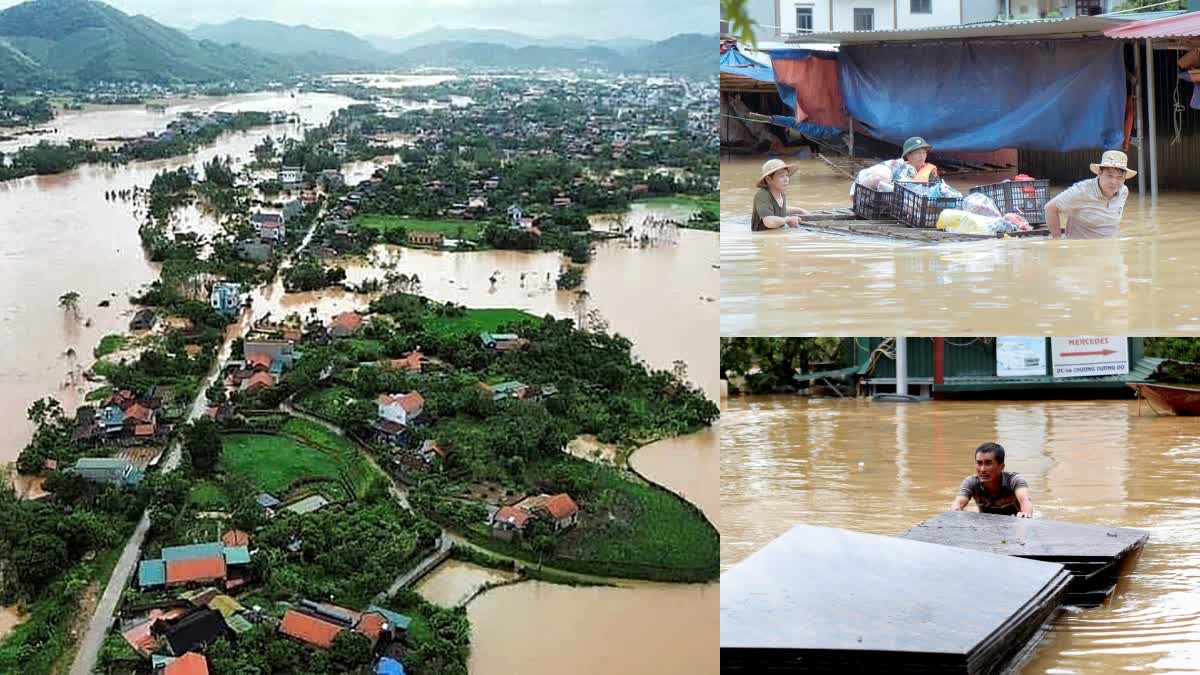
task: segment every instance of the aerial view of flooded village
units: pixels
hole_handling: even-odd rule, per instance
[[[286,9],[168,1],[4,0],[0,5],[0,449],[6,472],[0,510],[0,673],[326,674],[711,673],[718,669],[718,474],[719,160],[714,8],[674,2],[633,10],[558,3],[290,3]]]

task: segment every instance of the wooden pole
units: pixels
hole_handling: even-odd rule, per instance
[[[1145,98],[1142,93],[1144,74],[1141,53],[1134,42],[1135,74],[1135,83],[1134,90],[1138,146],[1137,158],[1138,172],[1137,178],[1139,199],[1144,199],[1146,183],[1145,171],[1147,146],[1142,105]]]
[[[854,125],[854,120],[853,116],[848,116],[849,124],[849,140],[848,144],[849,148],[849,157],[854,158],[854,146],[855,142]]]
[[[1149,163],[1151,204],[1156,205],[1158,192],[1157,141],[1155,108],[1157,103],[1155,91],[1155,72],[1152,39],[1148,38],[1145,41],[1146,63],[1147,101],[1147,110],[1149,134]]]

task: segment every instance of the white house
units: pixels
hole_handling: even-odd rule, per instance
[[[424,397],[418,392],[412,391],[406,394],[380,394],[377,398],[378,414],[379,418],[399,424],[406,425],[421,414],[424,403]]]
[[[1056,16],[1068,17],[1096,14],[1111,11],[1114,0],[778,0],[778,22],[783,35],[793,35],[817,32],[868,30],[901,30],[993,21],[1008,16],[1012,19],[1035,19]]]
[[[297,185],[302,182],[303,174],[302,168],[297,166],[282,166],[278,173],[278,181],[285,186],[290,185]]]

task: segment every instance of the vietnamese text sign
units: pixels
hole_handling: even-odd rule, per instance
[[[1127,342],[1126,337],[1052,337],[1051,346],[1054,377],[1071,377],[1117,375],[1129,373]]]
[[[996,354],[996,374],[1000,377],[1033,376],[1044,376],[1047,371],[1046,342],[1044,337],[997,337]]]

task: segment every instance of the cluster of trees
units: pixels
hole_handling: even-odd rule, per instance
[[[312,258],[305,258],[284,270],[283,277],[285,289],[289,292],[304,292],[318,290],[341,284],[346,278],[346,273],[344,269],[339,267],[325,268],[316,260]]]
[[[15,98],[0,96],[0,127],[32,126],[50,121],[54,118],[54,111],[47,98],[43,97],[35,97],[23,102]]]
[[[750,337],[746,338],[720,338],[720,369],[722,378],[745,376],[745,387],[749,393],[766,393],[782,388],[794,388],[796,370],[807,371],[812,363],[819,362],[836,361],[846,358],[844,339],[835,337],[785,338]],[[734,386],[731,382],[731,392]]]
[[[6,160],[0,152],[0,181],[13,179],[33,175],[44,175],[64,172],[86,163],[116,162],[116,159],[111,151],[97,149],[91,141],[74,139],[65,144],[56,144],[45,141],[19,149]]]

